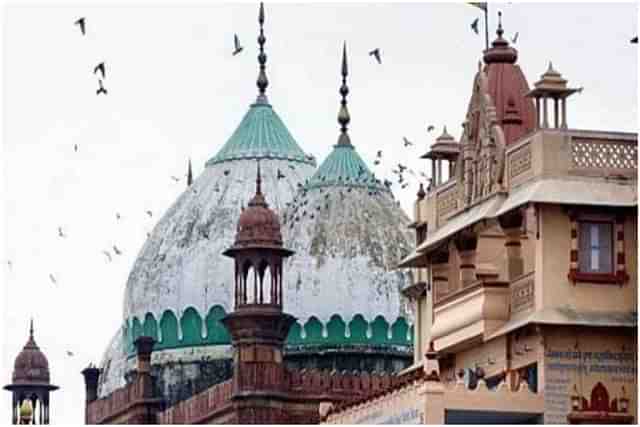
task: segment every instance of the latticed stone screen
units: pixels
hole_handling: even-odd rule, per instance
[[[573,139],[571,144],[572,156],[572,167],[575,169],[602,169],[625,170],[633,170],[637,169],[637,143],[633,142],[619,141],[611,141],[588,139]]]

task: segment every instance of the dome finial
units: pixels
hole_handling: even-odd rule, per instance
[[[339,91],[342,97],[340,110],[338,117],[338,122],[341,126],[341,134],[339,138],[338,144],[350,145],[350,139],[347,132],[347,126],[350,122],[350,115],[347,106],[347,97],[349,90],[346,81],[348,75],[348,71],[346,47],[346,40],[343,45],[343,52],[341,72],[342,78],[342,84]]]
[[[502,12],[500,11],[498,11],[498,25],[496,33],[500,39],[502,36],[504,32],[502,26]]]
[[[257,85],[259,89],[259,101],[266,101],[265,91],[268,85],[268,81],[265,70],[266,70],[266,65],[267,57],[264,51],[264,46],[266,39],[264,35],[263,26],[265,18],[264,13],[264,7],[261,1],[259,11],[259,16],[258,20],[260,28],[260,33],[258,39],[259,46],[260,52],[258,56],[258,60],[260,67],[259,75],[257,81]]]
[[[256,188],[256,195],[261,195],[261,180],[260,163],[258,159],[257,161],[257,169]]]

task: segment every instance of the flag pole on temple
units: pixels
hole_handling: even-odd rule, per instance
[[[485,49],[488,50],[489,46],[489,42],[488,21],[488,2],[469,2],[470,5],[477,7],[484,11],[485,19]]]

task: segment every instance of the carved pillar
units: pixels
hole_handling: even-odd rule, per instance
[[[450,289],[448,276],[449,270],[449,251],[439,251],[432,255],[431,263],[433,296],[434,304],[453,290]]]
[[[540,102],[540,98],[538,97],[535,98],[536,114],[536,129],[539,129],[541,125],[541,119]]]
[[[547,99],[545,96],[543,99],[543,118],[542,127],[546,129],[547,128],[549,127],[548,118]]]
[[[442,159],[438,159],[437,162],[437,169],[438,185],[442,184],[443,180],[442,179],[442,169],[443,165],[442,163]]]
[[[431,168],[432,182],[434,185],[434,187],[438,185],[437,178],[437,173],[436,162],[435,158],[432,158],[431,161]]]
[[[477,240],[475,233],[469,232],[462,232],[455,238],[455,244],[459,254],[460,262],[460,277],[461,287],[463,288],[477,281],[476,268],[475,262],[476,258]]]
[[[566,98],[562,98],[561,103],[562,103],[561,107],[562,111],[562,121],[561,126],[564,130],[565,129],[567,128],[566,115]]]
[[[554,126],[555,128],[559,128],[559,115],[558,102],[558,98],[555,98],[553,99],[554,103]]]
[[[505,244],[507,258],[506,265],[507,280],[511,281],[520,276],[524,273],[524,261],[522,257],[521,246],[521,238],[523,221],[523,217],[521,211],[516,211],[502,215],[499,219],[500,226],[505,234],[506,239]]]

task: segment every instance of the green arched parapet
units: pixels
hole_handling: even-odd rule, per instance
[[[350,333],[349,340],[350,342],[363,343],[368,342],[367,333],[368,324],[364,318],[361,314],[357,314],[349,323],[349,329]]]
[[[123,341],[125,344],[125,349],[128,353],[132,353],[135,349],[133,345],[133,341],[134,341],[132,328],[129,321],[126,321],[125,324],[122,329]]]
[[[414,339],[414,325],[411,325],[410,329],[409,327],[410,333],[409,331],[408,341],[409,345],[413,345]]]
[[[207,344],[230,344],[231,340],[230,336],[225,326],[222,324],[221,319],[227,315],[223,307],[219,305],[215,305],[210,309],[206,319],[207,336],[206,341]]]
[[[409,327],[405,319],[400,317],[391,325],[392,332],[392,336],[391,343],[397,345],[408,345],[411,343],[407,339]]]
[[[178,334],[178,322],[176,317],[172,311],[166,310],[163,314],[160,321],[161,339],[160,343],[155,347],[157,349],[174,348],[179,345]]]
[[[132,332],[133,338],[134,340],[143,335],[143,328],[142,324],[138,318],[134,316],[132,323]]]
[[[157,322],[155,318],[151,313],[146,313],[143,328],[143,332],[145,336],[149,336],[153,338],[157,342],[159,341],[158,332],[158,327]]]
[[[188,307],[183,313],[180,321],[180,325],[182,333],[181,345],[186,346],[202,344],[204,340],[202,336],[202,319],[194,307]]]
[[[331,343],[339,344],[343,344],[347,343],[346,332],[346,324],[340,315],[333,314],[327,324],[327,335],[328,333],[327,341]]]
[[[304,343],[309,344],[322,344],[325,340],[322,334],[323,326],[321,322],[313,315],[305,324],[304,328],[305,332]]]
[[[302,337],[302,327],[300,323],[296,321],[290,328],[286,341],[286,344],[291,345],[300,345],[304,344]]]
[[[372,334],[371,340],[374,344],[379,345],[384,345],[389,343],[389,339],[388,335],[389,329],[389,323],[385,320],[383,316],[379,315],[375,319],[371,324]]]

